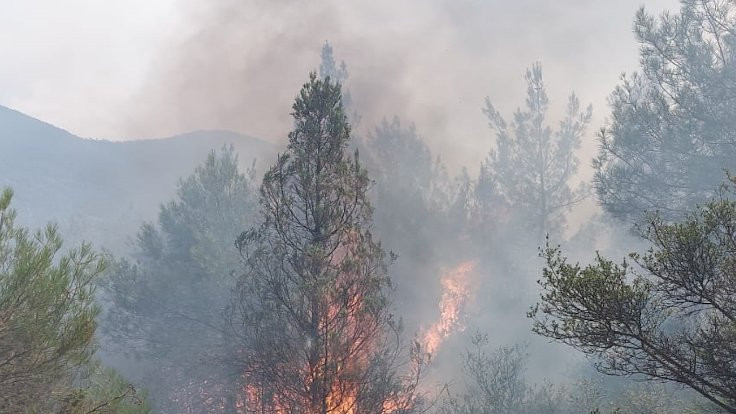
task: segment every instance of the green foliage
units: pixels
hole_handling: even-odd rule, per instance
[[[240,373],[234,373],[228,359],[228,342],[226,338],[224,310],[235,282],[233,274],[239,263],[239,256],[234,243],[241,230],[250,226],[256,210],[252,168],[245,175],[238,170],[238,160],[232,147],[226,147],[219,153],[211,152],[192,175],[180,181],[175,199],[161,206],[158,224],[147,223],[142,226],[136,241],[135,261],[123,258],[113,261],[103,286],[111,304],[104,314],[102,332],[107,347],[137,358],[142,364],[134,374],[143,377],[147,388],[154,394],[156,407],[162,410],[176,412],[203,412],[218,404],[232,404],[233,387]],[[132,360],[128,365],[137,366]]]
[[[77,374],[77,387],[61,400],[59,412],[66,414],[147,414],[151,412],[143,394],[139,392],[136,388],[121,377],[113,370],[102,367],[98,361],[93,361]]]
[[[549,232],[559,232],[564,226],[564,214],[585,195],[583,189],[572,190],[570,182],[578,170],[578,159],[573,152],[580,147],[580,140],[591,118],[592,110],[591,105],[582,110],[577,96],[573,94],[568,98],[567,111],[556,132],[544,123],[549,104],[543,81],[541,65],[537,63],[526,72],[527,90],[526,107],[515,112],[513,121],[509,124],[493,106],[490,99],[486,98],[484,111],[489,121],[489,125],[497,134],[496,145],[482,165],[479,181],[479,194],[484,196],[479,202],[483,208],[492,209],[507,206],[518,215],[524,215],[518,219],[536,234],[542,236]]]
[[[351,130],[343,110],[340,85],[312,74],[293,104],[294,130],[290,133],[288,149],[265,174],[261,188],[261,225],[243,233],[238,240],[245,266],[232,302],[232,325],[242,344],[242,370],[245,374],[246,388],[260,391],[246,395],[248,407],[266,412],[273,411],[277,405],[290,412],[318,413],[331,412],[351,400],[357,412],[381,412],[387,400],[407,411],[414,403],[412,396],[417,380],[406,381],[395,369],[400,347],[392,340],[398,332],[390,311],[390,280],[387,274],[386,255],[371,233],[372,207],[366,196],[370,181],[356,154],[346,155]]]
[[[722,178],[723,169],[731,166],[736,155],[736,102],[732,99],[736,91],[736,72],[734,62],[736,39],[736,3],[732,0],[684,0],[679,14],[664,14],[657,19],[641,9],[636,16],[634,31],[640,45],[641,72],[623,78],[610,97],[612,110],[610,122],[600,133],[600,153],[595,163],[596,169],[595,184],[599,200],[605,209],[616,217],[638,220],[644,211],[658,211],[667,220],[679,217],[696,204],[707,201],[713,194]]]
[[[75,367],[86,363],[93,351],[92,341],[98,309],[93,302],[92,279],[104,269],[104,263],[87,245],[60,255],[62,242],[54,226],[50,225],[43,230],[32,233],[26,229],[14,226],[15,212],[9,207],[13,192],[6,188],[0,198],[0,406],[3,411],[16,411],[23,407],[47,403],[38,397],[48,395],[67,379]]]
[[[98,309],[94,302],[94,279],[105,269],[105,261],[86,244],[65,252],[55,226],[49,224],[44,230],[31,233],[28,229],[15,226],[16,213],[10,207],[13,192],[6,188],[0,197],[0,412],[86,413],[91,412],[146,413],[142,400],[138,408],[127,410],[125,400],[138,397],[132,387],[122,398],[117,398],[118,392],[129,385],[109,370],[104,374],[110,381],[106,387],[94,380],[102,368],[90,360],[95,350],[93,336],[95,332]],[[118,407],[105,411],[103,407]]]
[[[736,390],[734,361],[736,337],[736,284],[733,253],[736,249],[736,202],[727,197],[733,194],[733,187],[724,187],[719,196],[678,223],[669,224],[658,216],[650,216],[641,234],[652,246],[648,252],[630,254],[635,268],[625,262],[620,265],[599,256],[594,263],[585,267],[568,264],[559,248],[547,247],[543,253],[546,264],[540,284],[543,291],[540,302],[530,312],[536,333],[570,345],[598,358],[597,368],[604,373],[616,375],[633,375],[649,379],[671,381],[691,388],[728,412],[736,412]]]

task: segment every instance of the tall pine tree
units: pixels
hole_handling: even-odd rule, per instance
[[[556,132],[546,124],[546,117],[549,106],[549,100],[544,87],[541,64],[537,63],[526,71],[527,93],[525,108],[517,110],[510,125],[501,115],[487,97],[483,111],[488,118],[490,127],[495,130],[497,135],[496,146],[482,165],[479,183],[496,188],[489,193],[499,194],[512,211],[521,212],[522,218],[540,239],[545,233],[561,231],[565,223],[565,214],[583,195],[580,189],[573,189],[570,183],[577,171],[579,162],[573,151],[579,148],[581,137],[591,119],[592,107],[582,109],[576,94],[570,94],[565,115]],[[479,189],[481,194],[488,193],[485,189]]]
[[[386,253],[371,235],[372,208],[366,196],[370,183],[366,170],[360,164],[357,152],[352,156],[346,154],[351,130],[343,110],[340,85],[312,74],[293,104],[295,128],[289,135],[288,149],[266,173],[261,188],[262,224],[242,234],[237,243],[243,255],[245,268],[235,293],[232,308],[232,324],[242,343],[242,360],[246,408],[258,412],[355,413],[407,412],[418,403],[413,395],[418,379],[416,370],[403,376],[396,371],[398,328],[390,311],[391,283],[387,273]]]

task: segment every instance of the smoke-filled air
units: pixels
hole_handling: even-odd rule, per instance
[[[71,1],[29,0],[0,3],[0,388],[0,414],[604,414],[736,413],[736,0],[406,0],[249,0]]]

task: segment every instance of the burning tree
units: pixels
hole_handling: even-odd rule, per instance
[[[404,364],[399,328],[390,311],[391,282],[387,274],[386,253],[371,235],[372,209],[366,195],[370,182],[366,171],[359,162],[357,152],[352,156],[345,154],[351,131],[343,110],[340,84],[311,75],[293,104],[295,128],[289,135],[288,149],[266,173],[261,188],[262,224],[239,236],[237,243],[243,257],[245,270],[236,287],[230,314],[234,332],[241,342],[237,352],[243,367],[243,388],[241,407],[247,412],[292,413],[403,413],[418,408],[416,392],[422,359],[419,344],[410,348],[407,372],[399,375],[399,365]]]

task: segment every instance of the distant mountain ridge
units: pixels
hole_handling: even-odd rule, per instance
[[[255,158],[258,166],[269,165],[278,148],[274,144],[229,131],[195,131],[166,138],[124,141],[112,141],[80,138],[62,129],[9,108],[0,105],[0,188],[10,186],[16,191],[13,204],[19,212],[18,221],[37,227],[49,221],[57,222],[66,238],[75,243],[82,239],[116,250],[123,248],[124,241],[134,235],[142,221],[155,219],[159,203],[168,201],[175,192],[178,179],[190,175],[198,164],[202,163],[210,150],[218,150],[225,145],[233,144],[243,166],[249,166]]]

